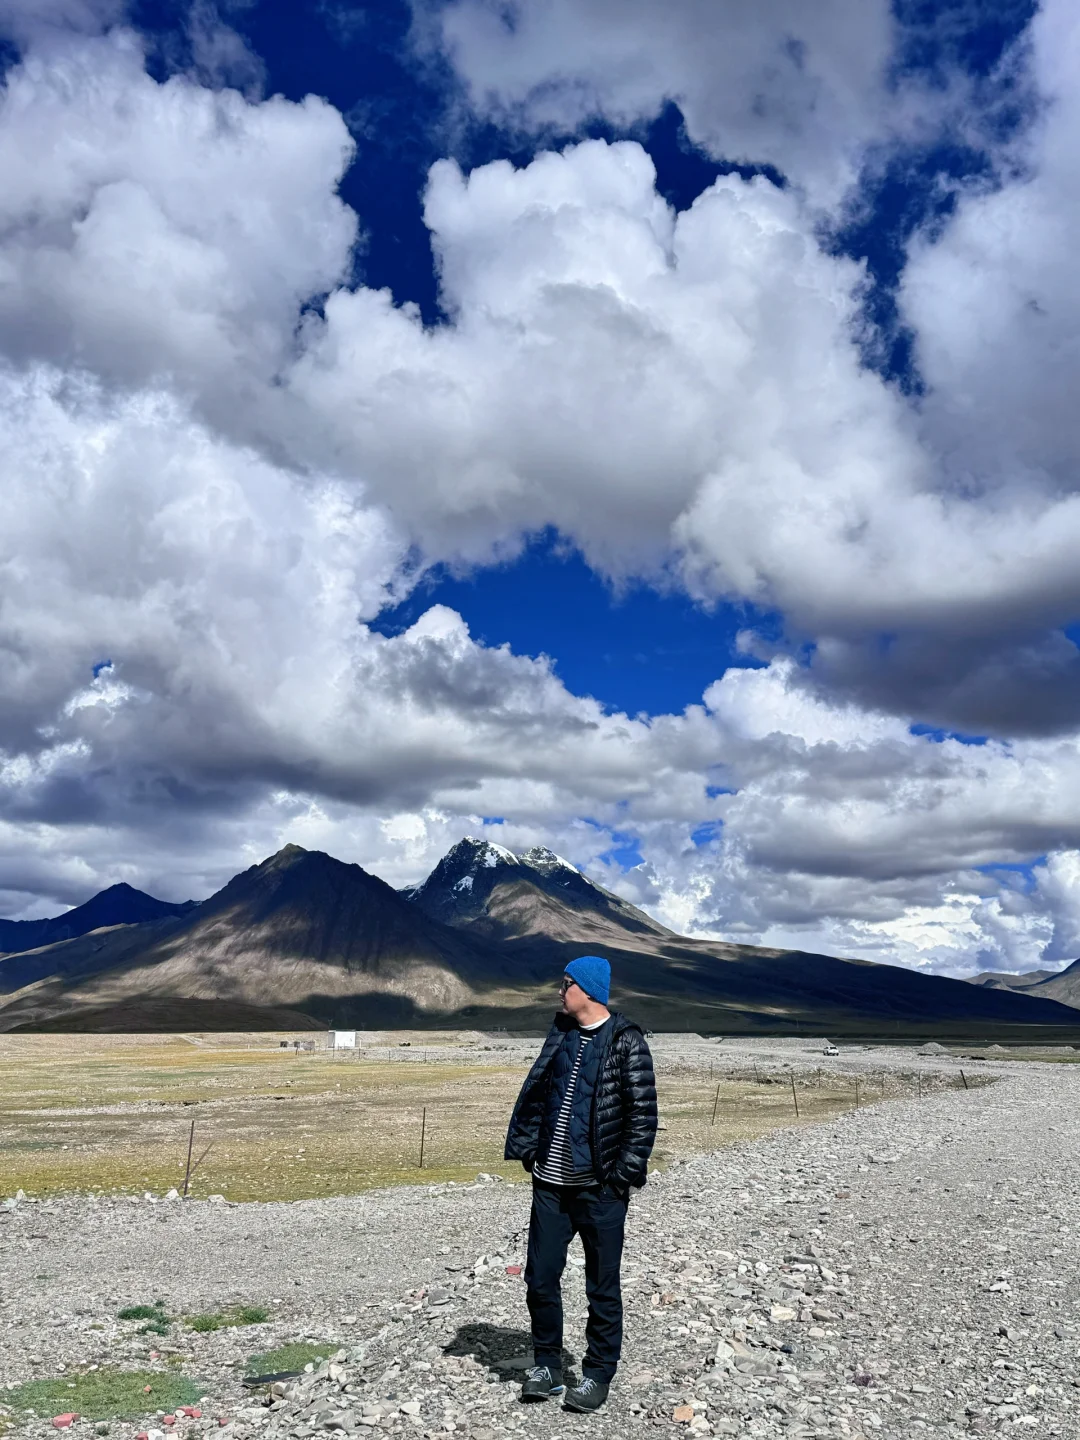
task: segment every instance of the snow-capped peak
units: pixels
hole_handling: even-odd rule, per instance
[[[464,865],[471,869],[492,868],[500,864],[519,864],[518,857],[506,848],[494,842],[472,836],[466,836],[454,845],[444,858],[442,864],[450,863],[456,866]]]
[[[486,881],[483,876],[502,867],[528,868],[552,884],[579,889],[584,880],[577,868],[544,845],[534,846],[519,856],[506,847],[489,840],[466,835],[451,848],[427,878],[406,892],[408,898],[426,905],[448,906],[447,914],[459,914],[477,904],[484,904],[491,887],[504,877],[492,874]]]
[[[537,845],[524,852],[520,858],[521,862],[539,870],[548,871],[557,868],[565,869],[576,874],[581,873],[574,865],[545,846]]]

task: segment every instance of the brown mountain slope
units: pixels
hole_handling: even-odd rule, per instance
[[[1076,960],[1063,970],[1025,990],[1026,995],[1054,1000],[1070,1006],[1080,1007],[1080,960]]]
[[[1014,990],[1025,990],[1042,981],[1056,976],[1058,971],[1040,969],[1022,973],[992,971],[984,972],[965,978],[967,983],[986,986],[993,988],[1006,988]]]
[[[135,1000],[213,1001],[250,1006],[299,1008],[337,1024],[361,1018],[387,1024],[396,1015],[411,1017],[415,1010],[440,1014],[457,1010],[471,999],[470,977],[497,978],[501,963],[478,942],[428,919],[376,876],[317,852],[290,846],[236,878],[183,919],[104,932],[32,953],[40,969],[53,962],[53,973],[13,993],[0,1010],[0,1028],[37,1023],[76,1011],[124,1006]]]
[[[422,885],[409,892],[413,902],[454,928],[498,941],[522,977],[548,975],[585,950],[597,950],[612,961],[616,1000],[656,1028],[713,1030],[796,1029],[809,1025],[837,1033],[914,1033],[943,1025],[958,1034],[967,1026],[1080,1025],[1064,1006],[1034,1002],[1014,991],[983,987],[894,967],[801,952],[690,939],[676,935],[627,902],[596,885],[549,851],[531,851],[520,857],[503,848],[468,838],[453,848]],[[545,992],[538,1007],[522,1010],[517,1023],[538,1024],[549,1001]]]
[[[1080,1039],[1080,1015],[1064,1004],[1009,990],[971,986],[962,981],[922,974],[908,969],[798,951],[783,951],[677,938],[649,952],[606,945],[602,950],[613,968],[613,1004],[628,1010],[652,1028],[726,1032],[767,1031],[794,1033],[807,1030],[838,1035],[887,1035],[949,1034],[964,1039],[973,1031],[1009,1038],[1006,1032],[1023,1027],[1050,1027]],[[586,948],[585,943],[531,936],[503,943],[523,971],[560,968]],[[537,1012],[531,1012],[526,1023],[538,1024]]]
[[[613,1002],[652,1028],[739,1032],[755,1031],[1002,1038],[1078,1039],[1080,1015],[1053,1000],[859,961],[680,938],[544,850],[518,857],[472,842],[422,886],[402,895],[360,868],[293,845],[246,871],[188,915],[101,931],[14,958],[37,977],[0,1002],[0,1028],[129,1028],[139,1024],[170,1029],[230,1028],[240,1016],[254,1028],[296,1027],[298,1013],[336,1025],[542,1028],[552,1017],[557,979],[568,960],[588,950],[608,955],[614,971]]]

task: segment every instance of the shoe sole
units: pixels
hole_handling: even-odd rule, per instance
[[[520,1397],[523,1403],[528,1403],[544,1401],[562,1395],[565,1391],[565,1386],[555,1387],[545,1393],[524,1394]]]
[[[564,1408],[577,1413],[594,1413],[600,1409],[606,1402],[606,1400],[595,1406],[583,1406],[575,1404],[567,1398],[564,1402]]]

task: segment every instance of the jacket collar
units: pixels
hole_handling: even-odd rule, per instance
[[[612,1024],[610,1034],[612,1038],[626,1029],[640,1030],[640,1026],[620,1012],[614,1010],[609,1013]],[[553,1029],[564,1033],[577,1028],[577,1024],[572,1017],[557,1011],[554,1020]]]

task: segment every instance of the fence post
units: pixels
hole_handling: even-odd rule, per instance
[[[790,1076],[791,1086],[796,1118],[799,1118],[799,1110],[796,1091],[794,1073],[792,1072]]]
[[[856,1074],[855,1081],[856,1107],[860,1108],[860,1085],[859,1078]]]
[[[970,1088],[967,1081],[966,1077],[962,1069],[961,1069],[960,1073],[961,1079],[963,1083],[964,1089],[967,1090]]]
[[[186,1198],[188,1193],[191,1165],[194,1132],[195,1128],[194,1118],[191,1123],[184,1183],[183,1190],[183,1197]]]
[[[423,1169],[424,1157],[424,1151],[426,1131],[426,1107],[424,1107],[422,1114],[422,1129],[420,1147],[419,1168]]]
[[[715,1124],[716,1115],[719,1101],[721,1086],[722,1082],[717,1084],[716,1094],[710,1124]]]

